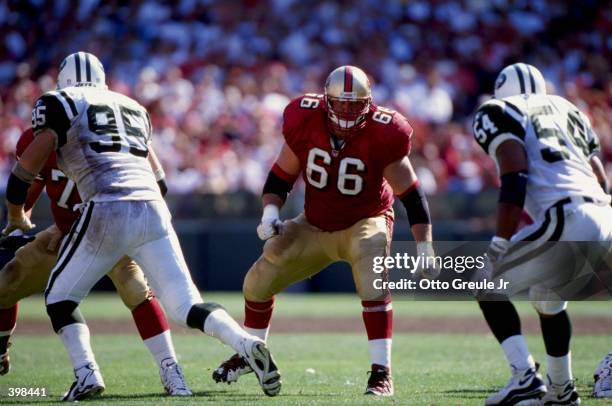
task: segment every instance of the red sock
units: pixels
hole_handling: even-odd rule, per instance
[[[269,327],[274,307],[274,303],[275,299],[273,298],[265,302],[254,302],[250,301],[245,298],[245,315],[244,326],[253,329],[266,329]]]
[[[393,312],[390,298],[382,301],[362,301],[363,310],[362,313],[363,319],[368,337],[368,340],[385,339],[392,338],[393,320]]]
[[[13,332],[16,325],[17,318],[18,312],[18,304],[17,304],[7,309],[0,309],[0,354],[4,354],[7,350],[8,343],[10,336]]]
[[[154,296],[150,297],[152,298],[147,299],[140,304],[132,311],[132,315],[140,335],[143,340],[156,336],[170,329],[163,310]]]
[[[362,301],[363,310],[362,314],[368,337],[368,349],[373,370],[378,370],[382,367],[386,368],[387,372],[390,372],[391,364],[391,353],[393,313],[390,299],[379,301]]]

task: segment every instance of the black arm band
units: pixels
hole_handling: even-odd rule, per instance
[[[8,182],[6,189],[6,200],[11,203],[15,205],[23,205],[26,200],[28,190],[31,184],[23,180],[18,177],[12,172],[9,177]]]
[[[600,185],[606,194],[610,194],[610,190],[609,185],[607,181],[608,180],[602,180],[604,181],[600,182]]]
[[[157,183],[159,187],[162,197],[165,197],[168,191],[168,188],[166,183],[165,178],[163,178],[159,180],[158,179]]]
[[[526,191],[528,176],[527,171],[523,170],[519,171],[511,172],[501,175],[501,188],[498,202],[512,204],[522,208],[525,201]]]
[[[411,226],[418,224],[431,224],[430,216],[427,199],[421,187],[418,185],[400,199],[406,209],[408,220]]]
[[[270,171],[267,178],[263,188],[263,194],[269,194],[269,193],[277,195],[284,201],[286,200],[288,193],[292,190],[293,184],[281,178],[272,171]]]

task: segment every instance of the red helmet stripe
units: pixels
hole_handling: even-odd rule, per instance
[[[353,90],[353,76],[351,67],[347,66],[345,67],[344,78],[344,91],[347,92],[352,92]]]

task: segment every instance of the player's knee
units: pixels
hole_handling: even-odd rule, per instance
[[[117,291],[122,300],[124,304],[128,309],[132,310],[144,301],[148,299],[151,295],[147,285],[137,280],[133,279],[129,279],[124,281],[120,285],[116,285]]]
[[[65,326],[76,323],[86,323],[78,307],[78,303],[73,301],[66,300],[46,305],[46,309],[54,330],[57,333]]]
[[[115,286],[125,306],[132,310],[144,301],[150,297],[150,291],[140,270],[135,263],[125,256],[113,269],[109,275]]]
[[[275,294],[271,290],[272,283],[268,283],[268,277],[271,274],[265,272],[264,268],[270,269],[268,261],[264,258],[259,258],[247,273],[243,283],[243,294],[246,299],[257,302],[261,302],[269,300]],[[274,272],[271,269],[270,272]]]
[[[565,310],[567,306],[567,301],[532,301],[531,304],[540,315],[545,316],[553,316]]]

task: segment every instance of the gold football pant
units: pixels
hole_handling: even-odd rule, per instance
[[[10,308],[22,299],[36,293],[42,293],[46,286],[51,271],[56,263],[57,251],[48,251],[47,247],[54,235],[53,226],[38,233],[34,240],[17,250],[14,257],[0,272],[0,308]],[[128,257],[123,257],[108,274],[126,307],[132,310],[150,296],[150,292],[142,271],[135,262]]]
[[[259,302],[267,301],[290,285],[316,274],[330,264],[339,261],[345,261],[350,264],[357,292],[362,300],[383,300],[388,293],[373,288],[373,281],[382,277],[372,271],[374,257],[387,255],[392,237],[393,219],[393,210],[378,216],[364,219],[346,229],[332,232],[323,231],[309,224],[304,214],[300,214],[295,218],[284,222],[281,234],[266,241],[262,254],[250,269],[245,278],[243,288],[245,297],[248,301]]]

